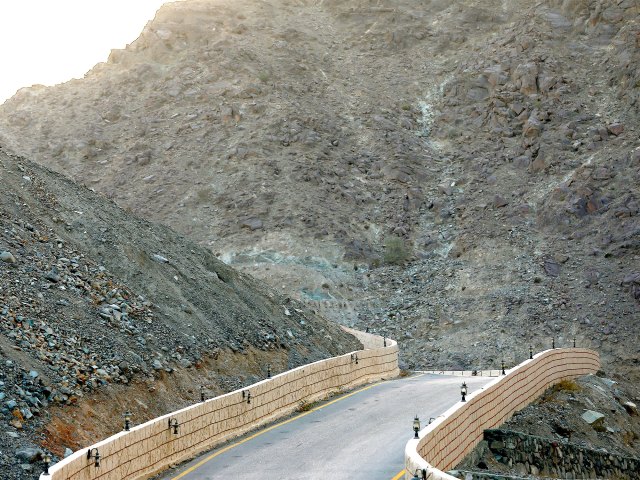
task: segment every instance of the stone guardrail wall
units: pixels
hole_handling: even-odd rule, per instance
[[[246,387],[151,420],[76,452],[49,468],[49,475],[42,474],[39,480],[118,480],[147,478],[173,465],[191,458],[221,443],[294,412],[302,402],[311,403],[343,388],[352,388],[369,382],[398,376],[398,347],[395,341],[374,335],[344,328],[362,342],[365,349],[299,367]],[[94,459],[87,458],[87,452],[97,448],[100,456],[100,466],[96,468]],[[174,419],[178,422],[178,433],[174,434],[168,423]]]
[[[419,433],[419,439],[413,439],[408,442],[405,449],[406,479],[412,478],[416,470],[426,470],[428,479],[447,480],[457,480],[453,476],[443,473],[458,464],[483,438],[484,430],[494,428],[502,424],[511,417],[513,413],[525,407],[551,386],[562,380],[596,372],[600,369],[599,353],[586,349],[570,348],[548,350],[538,354],[506,372],[507,374],[491,382],[482,389],[467,396],[467,401],[457,403]]]

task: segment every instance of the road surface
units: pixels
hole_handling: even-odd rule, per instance
[[[404,466],[404,450],[407,440],[413,436],[412,425],[414,416],[418,414],[423,426],[460,400],[460,387],[463,380],[467,383],[470,393],[481,388],[492,379],[484,377],[456,377],[425,374],[370,385],[322,404],[313,409],[241,438],[229,444],[204,454],[194,460],[166,472],[158,478],[165,480],[212,480],[216,479],[279,480],[315,479],[320,480],[390,480],[398,477]]]

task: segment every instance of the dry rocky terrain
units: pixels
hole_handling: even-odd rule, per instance
[[[189,0],[165,5],[134,42],[79,79],[58,86],[25,88],[0,107],[0,144],[88,186],[143,217],[169,225],[231,265],[252,274],[339,323],[385,333],[400,342],[403,365],[408,368],[496,368],[504,358],[508,366],[527,357],[530,344],[536,349],[576,344],[599,350],[607,373],[621,384],[639,382],[640,219],[640,3],[634,0],[449,1],[369,0]],[[154,269],[169,268],[148,256],[155,254],[174,260],[158,246],[153,252],[135,253]],[[171,308],[177,313],[185,302],[178,299]],[[146,307],[141,299],[139,314],[144,319]]]
[[[316,316],[291,299],[224,265],[210,252],[165,227],[150,224],[120,209],[112,202],[40,166],[0,151],[0,219],[0,353],[0,466],[3,478],[34,478],[44,446],[60,457],[68,449],[88,445],[121,428],[122,412],[131,410],[137,423],[200,400],[200,385],[210,397],[265,378],[268,364],[274,372],[358,349],[360,344],[334,324]]]

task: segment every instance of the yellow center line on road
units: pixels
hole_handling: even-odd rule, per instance
[[[401,471],[392,478],[392,480],[398,480],[403,476],[405,475],[406,471],[404,468],[402,471]]]
[[[271,426],[252,435],[239,441],[225,447],[208,456],[193,466],[171,479],[172,480],[178,480],[193,472],[211,460],[220,455],[263,434],[268,432],[274,429],[304,417],[314,412],[366,390],[370,389],[381,384],[383,382],[378,382],[342,396],[334,400],[330,401],[301,414],[279,423]]]

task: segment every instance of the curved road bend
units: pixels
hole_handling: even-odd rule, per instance
[[[463,380],[468,384],[470,393],[482,387],[493,379],[485,377],[458,377],[424,374],[370,385],[320,405],[311,411],[303,413],[241,438],[235,442],[211,451],[158,477],[167,480],[258,479],[262,480],[299,479],[336,480],[371,479],[390,480],[397,477],[404,467],[404,450],[407,440],[413,435],[412,426],[413,418],[417,413],[424,427],[430,417],[437,417],[460,399],[460,387]]]

